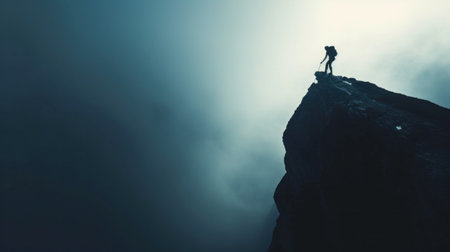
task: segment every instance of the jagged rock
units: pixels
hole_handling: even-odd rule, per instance
[[[313,84],[290,120],[283,135],[283,140],[286,150],[285,160],[286,172],[275,192],[274,197],[280,214],[269,251],[450,251],[450,110],[427,101],[388,91],[368,82],[357,81],[353,78],[326,75],[322,72],[316,72],[317,83]]]

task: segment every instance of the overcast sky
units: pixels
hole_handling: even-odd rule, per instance
[[[282,136],[285,125],[306,92],[325,54],[324,45],[334,45],[339,53],[334,64],[334,73],[374,83],[389,90],[429,100],[450,108],[449,70],[450,38],[449,2],[443,1],[225,1],[88,1],[51,0],[47,1],[3,1],[0,5],[0,26],[3,34],[0,40],[0,99],[2,118],[0,223],[0,248],[39,249],[73,251],[262,251],[268,246],[275,219],[272,195],[284,172]]]

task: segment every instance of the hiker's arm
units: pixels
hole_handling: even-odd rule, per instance
[[[328,55],[327,52],[324,58],[321,62],[322,64],[324,62]]]

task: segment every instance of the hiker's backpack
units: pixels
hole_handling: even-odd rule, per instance
[[[333,57],[336,57],[338,53],[337,52],[334,46],[330,46],[328,50],[329,55]]]

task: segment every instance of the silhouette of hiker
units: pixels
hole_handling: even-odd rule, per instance
[[[337,55],[337,52],[334,46],[325,46],[326,53],[325,58],[321,61],[321,65],[326,59],[328,55],[329,59],[326,64],[325,70],[325,74],[326,74],[329,66],[330,70],[330,74],[333,75],[332,69],[332,65],[331,65]]]

